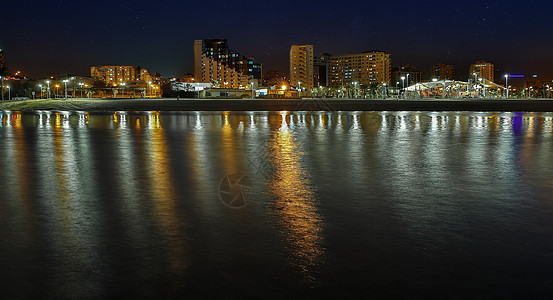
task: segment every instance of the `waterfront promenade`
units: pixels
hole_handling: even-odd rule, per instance
[[[290,111],[517,111],[540,112],[553,112],[553,100],[547,99],[435,99],[409,100],[369,99],[234,99],[179,99],[164,98],[160,99],[44,99],[13,101],[0,101],[0,110],[7,110],[29,112],[45,110],[66,111],[108,112],[115,111],[281,111],[285,110]]]

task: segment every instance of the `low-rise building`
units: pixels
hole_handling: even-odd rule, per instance
[[[252,96],[252,91],[250,90],[231,88],[208,88],[200,91],[200,98],[229,98],[233,99],[240,98],[247,98]]]
[[[276,86],[289,83],[287,81],[286,75],[285,77],[283,73],[275,70],[270,70],[266,72],[265,71],[263,78],[263,83],[262,85],[267,87]]]
[[[137,66],[113,65],[101,65],[91,67],[91,76],[94,81],[101,81],[108,85],[135,82],[150,82],[154,79],[148,69]]]
[[[402,85],[409,86],[418,83],[423,82],[424,78],[423,73],[419,71],[415,66],[408,64],[402,66],[396,67],[392,69],[392,74],[391,76],[393,85]]]

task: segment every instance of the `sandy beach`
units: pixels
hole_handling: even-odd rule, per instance
[[[165,98],[161,99],[44,99],[13,101],[0,101],[0,110],[6,110],[28,112],[48,110],[57,111],[76,111],[99,112],[126,111],[281,111],[285,110],[290,111],[514,111],[553,112],[553,100],[521,99],[506,100],[502,99],[485,100],[467,99],[435,99],[413,100],[352,99],[288,99],[284,100],[268,99],[176,99]]]

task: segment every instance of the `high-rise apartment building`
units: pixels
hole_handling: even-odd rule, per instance
[[[4,68],[5,66],[5,53],[3,49],[0,49],[0,68]]]
[[[328,86],[329,82],[329,63],[331,55],[327,53],[321,53],[318,55],[314,56],[313,63],[314,69],[315,67],[318,72],[319,73],[313,75],[316,80],[314,79],[314,85],[317,86],[324,86],[324,87]]]
[[[139,66],[133,66],[113,65],[109,66],[105,65],[100,66],[95,66],[91,67],[91,76],[94,81],[102,81],[106,84],[116,84],[134,82],[142,81],[144,82],[148,82],[152,80],[149,69],[142,68]]]
[[[331,56],[329,63],[329,86],[339,86],[350,85],[356,82],[363,85],[389,83],[391,78],[391,55],[385,52],[373,50],[358,54]]]
[[[438,80],[453,80],[454,76],[454,67],[455,66],[447,64],[439,63],[435,65],[434,65],[431,70],[431,78],[434,78]]]
[[[483,78],[491,82],[494,82],[494,65],[491,63],[483,61],[477,61],[476,63],[471,65],[468,78],[474,78],[474,73],[475,75],[476,73],[479,78]]]
[[[196,82],[210,83],[223,88],[235,88],[248,87],[251,80],[255,80],[261,81],[262,71],[262,65],[255,62],[253,58],[249,58],[244,56],[239,53],[228,48],[228,44],[226,39],[208,39],[204,40],[196,40],[194,43],[195,67],[195,71],[194,75]]]
[[[300,86],[304,88],[312,89],[314,85],[313,82],[313,45],[292,45],[290,52],[290,85],[296,87]]]

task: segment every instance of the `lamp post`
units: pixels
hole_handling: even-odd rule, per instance
[[[508,80],[509,75],[507,74],[504,75],[505,79],[505,83],[506,93],[506,98],[510,97],[509,96]]]
[[[9,86],[7,86],[9,95],[8,100],[11,100],[11,87]]]
[[[358,84],[357,82],[353,82],[354,86],[354,98],[357,98],[357,84]]]
[[[483,97],[486,98],[486,86],[484,78],[481,77],[477,79],[482,83],[483,89]]]
[[[40,97],[42,98],[43,89],[41,84],[39,84],[40,92]]]
[[[253,100],[255,98],[254,83],[253,81],[250,82],[251,88],[251,92],[252,94],[251,99]]]
[[[1,87],[2,101],[4,100],[4,89],[3,82],[4,80],[2,76],[0,76]]]
[[[67,86],[68,80],[63,80],[64,86],[64,92],[65,98],[67,101]]]
[[[298,84],[298,96],[301,100],[301,81],[299,81]]]
[[[411,74],[407,74],[406,77],[407,84],[407,88],[410,86],[409,79],[409,75]],[[405,95],[407,98],[407,89],[406,91]]]
[[[79,83],[81,96],[79,97],[82,98],[83,98],[83,87],[84,83]]]
[[[150,94],[151,97],[151,89],[152,81],[149,81],[148,84],[148,91]],[[147,98],[147,95],[146,96]]]
[[[122,87],[122,95],[124,99],[125,97],[125,89],[126,83],[122,83],[120,84]]]
[[[402,84],[402,89],[405,95],[405,76],[401,76]]]
[[[51,98],[50,93],[50,81],[48,80],[45,82],[47,83],[47,87],[46,96],[47,98]]]
[[[473,89],[476,93],[477,92],[478,74],[476,73],[471,74],[474,76],[474,80]]]

